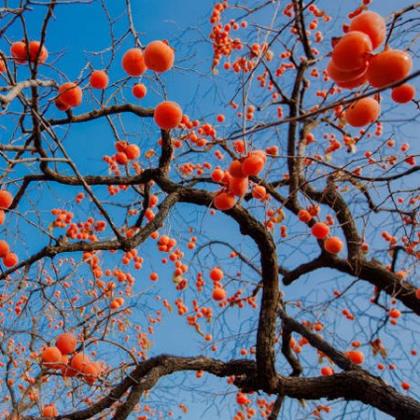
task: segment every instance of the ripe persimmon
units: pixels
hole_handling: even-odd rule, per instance
[[[107,88],[109,82],[109,78],[106,72],[102,70],[94,70],[91,75],[90,78],[90,84],[92,88],[98,89],[102,90]]]
[[[346,353],[346,357],[353,363],[358,365],[363,363],[365,358],[363,352],[354,350],[352,350],[347,352]]]
[[[232,176],[229,171],[225,171],[224,174],[222,181],[223,184],[227,186],[229,185],[230,180],[232,177]]]
[[[48,56],[48,52],[44,44],[41,48],[41,43],[38,41],[30,41],[28,48],[29,50],[29,58],[31,62],[35,62],[35,61],[38,56],[38,63],[43,63],[47,60]]]
[[[328,235],[330,231],[329,227],[325,223],[319,222],[318,222],[314,224],[311,229],[312,235],[316,237],[318,239],[325,239]]]
[[[58,369],[61,365],[62,358],[62,354],[58,348],[54,346],[49,346],[51,347],[47,347],[42,351],[41,356],[42,362],[46,367],[54,369]]]
[[[58,91],[59,95],[58,97],[62,103],[70,107],[75,107],[80,105],[82,101],[83,94],[81,88],[75,83],[71,82],[67,82],[60,86]]]
[[[258,151],[254,151],[249,153],[249,155],[243,160],[241,169],[244,176],[255,176],[259,174],[263,169],[265,165],[265,158],[264,160],[265,153]]]
[[[386,27],[385,22],[383,17],[376,13],[372,11],[367,11],[358,15],[352,19],[349,27],[350,31],[359,31],[364,33],[368,35],[372,43],[373,50],[375,49],[384,41],[386,33]]]
[[[345,71],[349,71],[364,68],[366,64],[369,54],[372,50],[372,43],[368,35],[359,31],[352,31],[345,34],[338,42],[335,46],[332,53],[332,59],[336,67]]]
[[[337,86],[341,88],[348,89],[353,89],[361,86],[367,82],[367,71],[363,73],[357,78],[349,81],[336,82]]]
[[[70,367],[76,371],[77,373],[81,373],[83,369],[83,368],[86,364],[90,363],[90,359],[86,354],[82,353],[76,353],[72,358],[70,362]]]
[[[5,214],[4,210],[1,210],[0,208],[0,225],[2,225],[4,223],[6,215]]]
[[[225,299],[226,295],[226,292],[224,288],[220,287],[215,287],[213,290],[212,294],[212,298],[217,301],[221,301]]]
[[[254,186],[252,189],[252,194],[253,198],[260,200],[264,200],[267,198],[267,194],[266,189],[264,186],[260,185],[254,185]]]
[[[25,63],[27,61],[28,53],[27,49],[27,45],[26,43],[22,41],[18,41],[11,44],[10,53],[11,51],[11,56],[12,56],[16,63],[21,64]]]
[[[233,147],[236,152],[240,154],[244,153],[246,149],[246,143],[243,141],[245,140],[237,140],[233,142]]]
[[[65,355],[72,353],[76,350],[77,344],[77,339],[73,334],[69,333],[62,333],[57,337],[56,342],[56,346],[64,356]]]
[[[333,236],[326,239],[325,240],[323,246],[324,244],[324,249],[328,252],[332,254],[338,254],[343,248],[343,243],[340,238],[336,236]]]
[[[391,96],[394,102],[402,104],[407,103],[414,99],[415,98],[416,90],[414,86],[410,84],[406,83],[406,84],[401,85],[394,88],[392,90]]]
[[[2,240],[0,240],[0,258],[2,258],[4,257],[10,252],[8,243],[6,241]]]
[[[410,384],[407,382],[403,381],[402,383],[401,381],[401,387],[406,391],[408,391],[410,388]]]
[[[220,182],[223,180],[224,176],[225,175],[223,170],[220,168],[215,168],[211,175],[211,177],[214,182]]]
[[[308,211],[304,209],[300,209],[298,213],[298,216],[299,220],[305,223],[308,223],[311,219],[312,221],[312,216]]]
[[[0,190],[0,209],[8,209],[11,205],[13,201],[13,197],[11,193],[5,190]]]
[[[97,364],[93,362],[90,362],[83,365],[81,371],[83,378],[89,385],[93,385],[96,381],[99,375],[99,370]]]
[[[110,308],[114,310],[119,308],[121,306],[120,302],[116,299],[115,299],[113,300],[112,300],[110,304]]]
[[[363,98],[352,103],[346,111],[344,117],[347,123],[354,127],[361,127],[376,121],[380,113],[380,106],[378,102],[373,98],[367,97],[368,98]]]
[[[125,149],[125,152],[124,152],[129,160],[133,160],[139,158],[140,154],[140,149],[137,145],[133,144],[129,144]]]
[[[346,83],[357,79],[364,75],[367,71],[367,63],[363,67],[350,70],[344,70],[340,68],[335,65],[334,61],[330,60],[327,67],[327,72],[328,76],[336,82],[341,82]]]
[[[409,54],[403,51],[399,50],[388,49],[372,57],[369,63],[367,74],[368,81],[374,88],[380,88],[399,81],[405,78],[409,73],[413,65],[412,60]]]
[[[224,275],[223,271],[218,267],[214,267],[210,272],[210,277],[213,282],[219,282],[223,279]]]
[[[334,370],[329,366],[325,366],[321,368],[321,375],[324,376],[330,376],[334,374]]]
[[[161,129],[165,130],[169,130],[177,127],[181,123],[183,113],[181,108],[176,102],[170,101],[164,101],[159,104],[155,109],[154,114],[154,119],[156,123]]]
[[[397,309],[396,308],[392,308],[389,312],[389,316],[392,318],[396,319],[400,317],[401,316],[401,312]]]
[[[238,177],[231,177],[229,181],[229,186],[228,188],[230,193],[233,195],[241,197],[245,195],[248,190],[248,186],[249,182],[248,177],[236,178]]]
[[[236,159],[232,161],[229,167],[229,172],[232,177],[234,177],[241,178],[245,176],[242,171],[242,164],[240,160]]]
[[[70,109],[70,106],[66,104],[61,101],[60,97],[57,97],[54,102],[56,107],[61,111],[66,111]]]
[[[268,146],[265,150],[266,154],[272,156],[277,156],[279,151],[279,150],[278,146],[274,145],[270,146]]]
[[[244,405],[249,403],[250,401],[244,393],[240,392],[238,392],[236,396],[236,402],[240,405]]]
[[[133,96],[139,99],[141,99],[145,97],[147,93],[147,88],[144,84],[140,83],[138,83],[133,86],[132,91]]]
[[[123,305],[125,301],[124,302],[124,298],[120,297],[118,297],[115,299],[118,303],[120,307],[121,306]]]
[[[58,411],[54,404],[47,404],[49,405],[45,405],[42,409],[42,416],[45,417],[53,417],[58,416]]]
[[[174,61],[174,51],[169,45],[161,41],[157,40],[148,44],[144,52],[144,60],[147,67],[152,70],[160,73],[165,72],[169,70],[173,67]]]
[[[133,76],[140,76],[146,71],[147,67],[145,63],[144,58],[143,51],[138,48],[134,48],[127,50],[122,59],[122,66],[128,75]]]
[[[115,159],[118,164],[122,165],[126,165],[128,162],[128,158],[125,152],[119,152],[115,155]]]
[[[225,192],[219,192],[214,198],[213,203],[215,208],[222,211],[226,211],[231,209],[235,206],[236,202],[236,200],[234,196],[229,193]]]
[[[4,59],[0,56],[0,73],[3,73],[6,69],[6,64]]]
[[[4,256],[2,260],[4,265],[8,268],[10,268],[14,266],[18,263],[19,260],[16,254],[11,252],[10,252],[5,256]]]
[[[74,377],[78,375],[79,373],[76,369],[72,368],[69,364],[69,359],[67,355],[63,355],[61,365],[60,367],[61,371],[63,377]]]

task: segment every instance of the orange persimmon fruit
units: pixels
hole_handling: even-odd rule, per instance
[[[348,124],[354,127],[360,127],[365,126],[376,121],[380,113],[380,105],[375,99],[368,97],[359,100],[357,100],[350,105],[344,114],[344,118]]]
[[[49,405],[45,405],[42,409],[42,416],[45,417],[53,417],[58,416],[58,411],[55,405],[53,404],[47,404]]]
[[[226,295],[226,290],[221,287],[215,287],[213,290],[212,294],[212,298],[217,301],[221,301],[225,299]]]
[[[346,353],[347,358],[353,363],[359,365],[363,363],[365,358],[364,354],[360,351],[352,350]]]
[[[169,45],[162,41],[157,40],[153,41],[147,45],[144,51],[144,60],[147,67],[152,70],[160,73],[165,72],[169,70],[173,67],[175,57],[173,49]]]
[[[41,48],[41,43],[38,41],[30,41],[28,46],[29,52],[29,58],[31,62],[35,62],[35,61],[38,56],[38,62],[42,64],[43,63],[47,60],[48,56],[48,52],[44,44]]]
[[[345,34],[338,42],[335,46],[332,53],[332,59],[336,67],[345,71],[349,71],[364,68],[370,53],[372,50],[372,43],[368,35],[359,31],[352,31]]]
[[[0,258],[4,258],[10,251],[9,246],[7,242],[3,240],[0,240]]]
[[[122,59],[122,66],[126,73],[131,76],[140,76],[146,71],[147,67],[144,60],[144,55],[142,50],[138,48],[132,48],[125,52]]]
[[[367,74],[367,78],[372,87],[380,88],[399,81],[405,78],[409,73],[413,65],[412,59],[408,53],[400,50],[388,49],[372,57],[369,63]]]
[[[329,253],[334,254],[338,254],[343,248],[343,243],[340,238],[336,236],[332,236],[324,240],[324,249]]]
[[[384,18],[380,15],[372,11],[367,11],[358,15],[352,19],[350,24],[349,31],[359,31],[364,33],[368,35],[372,43],[373,50],[375,49],[384,41],[386,33],[386,26]]]
[[[211,280],[215,282],[219,282],[223,279],[224,275],[223,271],[218,267],[214,267],[210,272],[210,276]]]
[[[319,222],[318,222],[314,224],[311,229],[312,235],[321,240],[327,237],[330,231],[329,227],[325,223]]]
[[[154,112],[154,119],[156,123],[161,129],[165,130],[169,130],[177,127],[181,122],[183,114],[181,107],[175,102],[171,101],[164,101],[157,105]]]
[[[145,97],[147,93],[147,87],[142,83],[138,83],[133,86],[132,91],[133,96],[139,99],[141,99]]]
[[[18,263],[19,260],[16,254],[11,252],[10,252],[5,256],[4,256],[2,260],[4,265],[8,268],[10,268],[14,266]]]
[[[92,88],[103,90],[106,89],[109,83],[109,78],[106,72],[102,70],[94,70],[91,75],[90,78],[90,84]]]
[[[228,187],[229,191],[232,195],[241,197],[245,195],[248,190],[248,188],[249,182],[248,177],[243,177],[239,178],[235,177],[231,177],[229,181],[229,185]]]
[[[53,346],[49,346],[51,347],[47,347],[42,351],[41,356],[42,362],[45,366],[53,369],[57,369],[60,368],[62,360],[62,355],[60,351],[57,347]]]
[[[62,333],[57,337],[56,342],[56,347],[60,350],[63,355],[66,355],[72,353],[76,350],[77,344],[77,339],[73,334],[69,333]]]
[[[0,190],[0,209],[8,209],[11,205],[13,201],[13,197],[11,193],[5,190]]]
[[[66,82],[60,86],[58,91],[59,95],[58,97],[60,102],[70,107],[75,107],[81,105],[83,95],[82,90],[76,83],[70,82]]]
[[[222,211],[226,211],[231,209],[235,206],[236,202],[236,200],[234,196],[229,193],[221,191],[214,198],[213,203],[215,208]]]
[[[404,104],[409,102],[415,98],[416,90],[414,86],[410,84],[406,83],[406,84],[401,85],[394,88],[392,90],[391,96],[393,101],[400,104]]]

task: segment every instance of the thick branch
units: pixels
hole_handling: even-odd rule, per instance
[[[322,398],[333,399],[343,398],[348,401],[357,400],[375,407],[384,412],[400,420],[415,419],[420,417],[420,404],[412,398],[399,394],[393,387],[386,385],[382,379],[371,376],[361,370],[353,370],[325,377],[317,377],[303,378],[278,376],[275,393],[297,399],[318,400]],[[132,386],[137,392],[130,395],[135,396],[151,387],[163,376],[182,371],[196,371],[201,370],[220,377],[232,376],[249,378],[259,390],[269,391],[257,381],[257,366],[254,361],[244,360],[234,360],[226,362],[201,356],[193,357],[181,357],[162,355],[143,362],[105,397],[89,408],[57,417],[57,419],[68,420],[80,420],[90,418],[110,407]],[[26,417],[22,420],[40,420],[35,417]],[[114,417],[120,419],[127,417]]]

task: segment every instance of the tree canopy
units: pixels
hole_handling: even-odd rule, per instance
[[[21,0],[12,7],[7,0],[0,9],[0,75],[1,133],[0,240],[0,417],[10,420],[61,419],[211,419],[392,418],[420,419],[418,342],[420,306],[418,209],[420,200],[418,155],[419,103],[417,99],[419,3],[405,2],[269,0],[189,1]]]

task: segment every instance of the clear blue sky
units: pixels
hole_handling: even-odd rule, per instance
[[[214,115],[221,112],[234,116],[224,105],[232,94],[232,84],[223,75],[213,76],[210,71],[211,48],[206,38],[210,30],[208,18],[213,1],[171,0],[133,0],[133,18],[143,44],[155,39],[168,39],[176,49],[176,70],[162,76],[170,98],[182,104],[185,112],[193,118],[205,117],[214,122]],[[56,60],[60,69],[70,81],[77,79],[88,60],[95,69],[109,65],[110,52],[99,57],[91,53],[110,47],[110,37],[106,18],[97,1],[93,3],[58,7],[46,42],[50,55],[49,62]],[[235,389],[226,387],[224,380],[207,379],[209,384],[195,396],[177,388],[184,378],[177,374],[175,378],[163,380],[161,389],[150,396],[150,401],[159,404],[159,399],[169,398],[178,403],[178,392],[191,409],[184,419],[224,420],[231,418]],[[100,157],[114,153],[111,131],[102,119],[91,123],[74,126],[65,140],[65,145],[77,163],[82,173],[105,173],[106,168]],[[185,320],[177,316],[166,318],[155,334],[152,354],[169,353],[180,355],[192,355],[202,352],[210,353],[201,338],[185,325]],[[192,211],[189,206],[181,205],[171,214],[171,221],[163,230],[169,233],[177,232],[177,226],[195,226],[205,232],[209,239],[229,240],[239,233],[237,229],[223,214],[211,218],[205,210]],[[19,210],[36,219],[33,209],[40,207],[47,219],[50,206],[64,207],[72,200],[77,190],[53,185],[40,193],[34,185],[28,198],[21,203]],[[139,275],[138,293],[152,286],[147,279],[149,271],[158,270],[161,279],[150,292],[159,291],[165,297],[176,298],[170,271],[159,263],[161,256],[156,253],[154,244],[150,241],[138,250],[146,261],[143,273]],[[325,270],[300,281],[286,290],[288,300],[301,298],[303,292],[314,303],[330,295],[335,273]],[[151,124],[126,116],[127,139],[140,145],[142,150],[156,147],[158,132]],[[255,312],[248,310],[241,311],[233,310],[226,316],[224,335],[234,337],[238,332],[245,333],[255,328]],[[349,326],[342,319],[338,314],[330,314],[327,322],[339,332],[338,337],[327,337],[339,345],[352,337],[354,330],[361,335],[374,327],[370,325]],[[348,0],[336,2],[326,0],[317,2],[320,8],[324,7],[333,18],[333,29],[326,37],[339,35],[343,12],[347,13],[357,2]],[[296,228],[300,240],[283,251],[280,247],[280,262],[289,267],[295,266],[305,255],[301,226],[291,224],[290,229]],[[108,2],[110,14],[116,21],[114,28],[116,38],[127,30],[127,20],[123,13],[123,2]],[[25,234],[28,255],[45,244],[47,239],[28,226],[22,226],[20,231]],[[112,82],[125,76],[120,66],[121,53],[134,44],[129,35],[115,53],[116,57],[109,71]],[[386,16],[396,7],[402,7],[411,2],[387,0],[375,3],[372,9]],[[234,342],[218,343],[224,348],[223,357],[239,357],[241,337],[236,337]],[[35,11],[29,23],[30,36],[36,39],[39,32],[40,14]],[[153,106],[162,98],[159,89],[150,89],[150,94],[141,102],[145,106]],[[244,280],[259,280],[244,268],[231,265],[227,271],[232,279],[240,269]],[[92,109],[96,105],[86,90],[84,103],[76,113]],[[229,264],[228,251],[219,248],[215,254],[225,265]],[[368,304],[356,301],[354,294],[350,294],[348,305],[354,304],[361,312]],[[241,250],[254,257],[255,249],[248,242],[240,243]],[[216,262],[212,257],[200,259],[205,271]],[[408,348],[413,342],[412,334],[408,330],[406,336],[393,338],[406,340]],[[194,388],[197,382],[192,375],[182,386]],[[262,21],[270,21],[271,8],[259,16]],[[80,208],[78,216],[82,219],[89,214],[89,207]],[[23,34],[17,30],[8,34],[11,40],[19,39]],[[372,290],[369,286],[357,285],[357,293]],[[414,137],[412,126],[403,131],[407,138]],[[129,82],[124,92],[128,101],[132,101]],[[350,283],[341,277],[336,281],[339,288]],[[45,70],[44,76],[57,78],[56,72]],[[116,210],[112,210],[114,216],[122,222],[122,215]],[[103,348],[104,358],[111,355],[109,348]],[[335,407],[331,419],[340,412],[340,407]],[[308,374],[319,374],[316,368],[308,370]],[[50,117],[61,115],[51,108]],[[304,360],[313,360],[313,356],[303,354]],[[407,371],[416,367],[403,363]],[[176,383],[176,388],[164,388],[172,383]],[[0,132],[0,138],[7,138],[5,133]],[[354,413],[345,418],[358,418]],[[369,366],[374,366],[376,361],[369,361]],[[15,233],[9,231],[10,241]],[[233,393],[226,398],[222,397],[226,393]],[[407,112],[416,112],[412,106]],[[107,194],[97,193],[105,199]],[[152,85],[146,76],[145,83]],[[222,128],[228,133],[231,127]],[[269,139],[264,137],[264,147]],[[379,413],[377,418],[387,418]],[[372,317],[380,315],[372,311]],[[66,130],[57,130],[61,135]],[[194,281],[192,273],[189,281]]]

